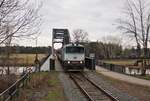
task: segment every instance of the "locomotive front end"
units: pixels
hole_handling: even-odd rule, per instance
[[[66,70],[83,70],[84,69],[85,61],[85,51],[84,46],[80,45],[72,44],[71,45],[67,45],[64,49],[63,52],[64,54],[63,59],[64,57],[63,61],[63,65]]]

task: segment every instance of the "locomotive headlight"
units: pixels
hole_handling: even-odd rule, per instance
[[[68,64],[70,64],[70,61],[68,61]]]
[[[84,62],[80,61],[81,64]]]

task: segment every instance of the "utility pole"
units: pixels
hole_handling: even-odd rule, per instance
[[[37,46],[37,37],[36,39],[36,58],[38,61],[38,57]]]
[[[36,51],[35,62],[34,60],[36,67],[35,71],[38,72],[36,71],[40,72],[40,63],[38,59],[38,55],[37,46],[37,41],[38,39],[36,37]]]

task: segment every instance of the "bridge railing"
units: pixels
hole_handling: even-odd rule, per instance
[[[97,66],[98,65],[102,67],[111,71],[118,72],[119,73],[126,74],[125,70],[125,66],[112,64],[103,62],[98,62]]]
[[[19,94],[19,90],[24,87],[27,83],[27,82],[30,78],[29,74],[30,76],[30,73],[28,72],[26,73],[18,80],[7,89],[1,93],[0,94],[0,101],[18,101],[16,99],[18,98]]]
[[[49,57],[51,54],[49,54],[44,58],[42,59],[39,65],[41,67]]]

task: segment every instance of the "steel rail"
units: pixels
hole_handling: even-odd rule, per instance
[[[119,101],[117,98],[113,97],[113,95],[109,93],[104,89],[103,88],[98,86],[98,85],[93,82],[82,73],[78,74],[81,75],[83,75],[81,76],[85,79],[91,84],[104,94],[108,97],[111,99],[109,100],[115,101]],[[95,101],[88,93],[85,89],[81,87],[81,86],[76,79],[78,78],[73,75],[78,75],[76,74],[71,73],[69,74],[71,78],[77,86],[86,97],[89,101]]]
[[[83,73],[81,73],[83,77],[87,80],[98,89],[108,96],[112,101],[120,101],[110,93],[103,88],[98,85],[85,76]]]
[[[94,101],[94,99],[81,87],[75,79],[73,75],[70,75],[71,78],[77,86],[82,92],[83,94],[84,92],[84,94],[89,101]]]

